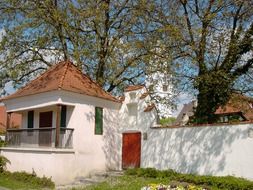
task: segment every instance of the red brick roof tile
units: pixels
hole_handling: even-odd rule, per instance
[[[74,65],[69,61],[63,61],[50,68],[44,73],[29,83],[24,87],[19,90],[15,93],[6,97],[2,98],[2,100],[6,100],[25,96],[37,94],[50,91],[57,90],[64,90],[77,93],[100,98],[116,102],[121,102],[109,93],[105,91],[95,82],[91,80],[88,76],[84,74]]]
[[[152,111],[155,107],[155,104],[153,103],[149,105],[144,109],[144,112],[148,112]]]
[[[125,99],[125,96],[120,96],[119,99],[122,103]]]
[[[225,114],[236,113],[241,112],[241,110],[237,108],[231,107],[233,106],[225,105],[227,106],[219,107],[215,112],[215,114]]]
[[[239,94],[234,93],[231,97],[231,98],[228,103],[224,106],[220,107],[216,110],[215,114],[227,114],[238,113],[242,113],[242,114],[248,121],[252,121],[253,119],[253,99],[250,97],[249,97]]]
[[[142,99],[146,98],[149,94],[150,93],[147,92],[143,93],[140,97],[140,99]]]
[[[123,90],[126,92],[133,91],[143,88],[144,88],[144,85],[132,85],[127,87]]]

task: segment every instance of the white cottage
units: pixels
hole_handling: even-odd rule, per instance
[[[143,86],[133,86],[126,89],[124,100],[120,100],[105,91],[88,77],[82,73],[70,62],[62,62],[50,68],[50,69],[43,74],[12,95],[0,99],[6,106],[8,114],[7,121],[7,130],[6,139],[8,146],[0,149],[0,153],[9,159],[11,162],[7,169],[11,171],[25,171],[30,172],[34,171],[40,176],[44,175],[50,177],[58,184],[66,184],[72,182],[76,177],[89,175],[92,171],[119,170],[131,166],[137,167],[141,166],[141,151],[143,142],[147,137],[146,130],[155,124],[157,116],[155,107],[151,102],[146,90]],[[12,113],[17,113],[22,114],[22,127],[18,129],[8,129],[10,125],[10,117]]]

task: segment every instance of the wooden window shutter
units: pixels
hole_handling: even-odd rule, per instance
[[[61,120],[60,124],[62,124],[59,126],[65,128],[66,126],[66,120],[67,106],[63,105],[61,109],[61,118],[60,122]]]
[[[95,107],[95,134],[100,135],[104,134],[103,133],[103,108],[97,107]]]
[[[27,117],[28,123],[27,127],[29,128],[33,128],[34,126],[34,111],[32,110],[33,111],[28,111],[28,119]]]

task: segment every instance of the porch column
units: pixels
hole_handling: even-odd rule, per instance
[[[7,115],[6,126],[6,130],[10,128],[10,124],[11,116],[12,112],[8,112]]]
[[[7,131],[10,127],[11,117],[12,112],[8,112],[7,114],[6,123],[6,130],[5,137],[5,141],[7,141]]]
[[[57,105],[56,118],[56,131],[55,142],[55,146],[56,148],[59,147],[60,135],[60,127],[61,113],[62,105]]]

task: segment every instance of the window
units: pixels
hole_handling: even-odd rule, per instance
[[[28,119],[27,117],[28,123],[27,128],[33,128],[34,126],[34,111],[32,110],[33,111],[28,111]]]
[[[103,108],[97,107],[95,107],[95,134],[98,135],[102,135],[103,133]]]
[[[154,85],[152,83],[149,87],[149,91],[152,92],[154,92]]]
[[[131,104],[127,105],[128,109],[129,116],[137,116],[137,104]]]
[[[66,126],[66,118],[67,106],[63,105],[61,109],[61,117],[60,123],[61,125],[59,126],[65,128]]]
[[[136,92],[131,92],[130,95],[130,99],[135,99],[136,97]]]
[[[167,92],[168,90],[168,85],[165,85],[164,83],[163,88],[163,92]]]

